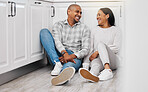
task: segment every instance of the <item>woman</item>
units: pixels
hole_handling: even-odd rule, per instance
[[[112,70],[117,68],[119,60],[117,53],[118,55],[121,40],[120,31],[115,25],[115,20],[114,16],[112,12],[109,8],[102,8],[98,11],[97,16],[97,18],[98,24],[96,28],[91,32],[91,40],[92,38],[91,46],[91,50],[89,55],[84,59],[83,68],[82,67],[79,71],[80,75],[86,79],[91,80],[89,81],[97,82],[100,80],[107,80],[113,78],[113,75]],[[88,70],[89,68],[89,61],[90,63],[90,67],[91,67],[90,71]]]

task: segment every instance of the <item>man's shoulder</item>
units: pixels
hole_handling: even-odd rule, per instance
[[[90,28],[88,27],[89,26],[85,24],[81,22],[80,21],[79,26],[84,29],[89,29],[90,30]]]
[[[79,22],[79,25],[83,26],[87,26],[87,25],[81,22]]]
[[[54,24],[63,25],[65,21],[57,21],[59,22],[55,22]]]
[[[59,22],[55,22],[53,26],[54,27],[64,27],[62,26],[66,23],[63,23],[66,21],[57,21]]]

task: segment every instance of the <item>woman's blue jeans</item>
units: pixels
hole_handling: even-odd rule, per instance
[[[61,57],[62,56],[60,52],[56,49],[54,40],[52,36],[52,35],[48,29],[42,29],[40,32],[40,40],[47,54],[48,58],[49,60],[50,58],[49,63],[52,64],[54,66],[55,64],[54,59],[56,62],[60,62],[59,57]],[[74,67],[77,71],[79,69],[82,63],[82,60],[80,59],[74,59],[76,63],[76,64],[72,62],[68,62],[63,64],[63,66],[62,70],[68,67]],[[66,50],[70,56],[70,54],[72,54],[74,53],[70,50]]]

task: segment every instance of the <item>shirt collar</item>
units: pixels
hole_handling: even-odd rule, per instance
[[[68,24],[69,25],[67,18],[65,21],[64,19],[64,24]],[[78,22],[73,25],[73,26],[78,25],[81,23],[80,21]]]

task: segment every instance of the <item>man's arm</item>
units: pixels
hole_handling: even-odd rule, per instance
[[[89,28],[86,26],[84,26],[84,29],[82,35],[82,49],[79,51],[74,53],[77,57],[78,58],[82,58],[88,54],[89,53],[90,45],[90,36],[91,34]]]
[[[65,49],[62,43],[61,44],[62,34],[61,32],[62,28],[62,23],[61,25],[58,21],[57,23],[55,23],[52,29],[52,35],[55,41],[56,48],[57,48],[60,53],[62,50],[66,50]]]
[[[63,56],[58,59],[63,63],[67,63],[69,61],[76,63],[74,60],[74,58],[78,58],[73,54],[69,55],[66,51],[62,43],[61,42],[62,36],[62,32],[61,31],[63,30],[62,25],[62,23],[61,25],[58,21],[58,23],[55,23],[53,27],[52,34],[55,41],[56,48],[57,48],[60,53],[61,51],[61,55],[64,51],[64,54],[62,55]]]

